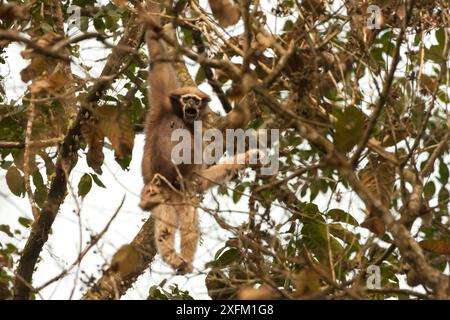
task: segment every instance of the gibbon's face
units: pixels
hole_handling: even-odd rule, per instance
[[[206,108],[208,104],[211,100],[209,96],[205,93],[195,87],[182,87],[177,89],[170,94],[170,99],[173,111],[176,115],[182,119],[186,124],[190,126],[194,124],[194,121],[200,120],[203,118]]]
[[[197,120],[201,120],[203,110],[205,105],[201,98],[196,95],[192,94],[185,94],[187,95],[182,95],[180,98],[180,102],[182,106],[183,115],[183,119],[188,123],[192,123]]]

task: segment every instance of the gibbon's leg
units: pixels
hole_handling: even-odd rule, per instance
[[[199,229],[198,222],[197,211],[195,207],[190,205],[185,205],[182,210],[180,210],[179,218],[179,222],[181,237],[181,255],[186,264],[185,264],[184,268],[180,268],[178,271],[179,274],[184,274],[192,272],[193,267],[192,264],[194,258],[198,243],[199,235]]]
[[[169,198],[168,194],[164,190],[164,189],[160,187],[160,184],[152,183],[148,183],[144,185],[144,186],[141,192],[141,200],[139,205],[143,210],[150,211],[155,207],[160,204],[165,203]]]
[[[174,240],[178,222],[178,217],[177,208],[169,204],[161,204],[152,209],[152,213],[155,218],[155,242],[158,250],[161,255],[163,260],[176,270],[185,264],[182,258],[176,251],[174,247]]]

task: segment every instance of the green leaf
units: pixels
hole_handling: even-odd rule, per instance
[[[2,224],[1,226],[0,224],[0,231],[5,233],[6,234],[10,237],[13,237],[14,236],[11,231],[9,225]]]
[[[427,183],[424,188],[424,194],[425,198],[429,199],[432,198],[435,193],[436,189],[434,182],[431,181]]]
[[[350,249],[352,251],[356,251],[360,250],[360,246],[359,241],[360,237],[359,234],[355,234],[352,232],[346,229],[339,224],[335,223],[336,224],[329,224],[329,228],[330,234],[339,239],[340,239],[346,243],[351,246]],[[348,250],[349,247],[345,248]]]
[[[78,196],[82,197],[83,198],[88,194],[91,189],[92,185],[92,179],[90,175],[88,174],[84,174],[81,178],[78,185]]]
[[[185,28],[181,28],[182,32],[184,37],[183,38],[184,42],[190,47],[192,47],[193,41],[192,37],[192,33],[189,29]]]
[[[27,228],[29,228],[33,222],[33,220],[23,217],[19,217],[18,220],[18,222],[22,225]]]
[[[292,30],[294,26],[294,22],[290,20],[287,20],[285,23],[284,28],[283,26],[283,31],[286,31],[284,32]]]
[[[232,198],[234,203],[235,203],[239,202],[240,198],[241,198],[246,186],[244,184],[240,184],[235,187],[233,191],[233,195]]]
[[[446,184],[448,182],[449,176],[449,170],[447,165],[442,161],[441,161],[439,165],[439,180],[442,184]]]
[[[311,183],[309,187],[310,191],[310,202],[312,202],[317,196],[319,192],[319,188],[320,186],[319,181],[316,180],[312,183]]]
[[[439,64],[443,62],[443,54],[442,49],[440,45],[433,45],[428,49],[425,48],[425,58],[426,60],[430,60],[434,62]]]
[[[6,174],[6,181],[9,188],[14,195],[19,196],[20,196],[25,192],[24,179],[20,172],[19,171],[16,166],[11,166],[8,170]]]
[[[304,214],[308,214],[307,215],[312,217],[318,214],[319,213],[319,209],[317,205],[313,203],[308,203],[300,205],[300,207]]]
[[[344,153],[349,152],[360,140],[364,131],[364,116],[362,112],[355,107],[352,106],[345,109],[344,113],[339,116],[336,125],[336,131],[334,137],[335,143],[338,150]]]
[[[383,45],[383,47],[384,47],[388,46],[393,38],[393,33],[391,30],[387,30],[385,33],[381,32],[380,34],[375,41],[375,43],[378,43]]]
[[[99,18],[95,18],[93,21],[95,29],[100,32],[104,31],[105,27],[105,25],[104,21],[102,17],[97,17]]]
[[[447,204],[449,201],[450,197],[450,193],[444,185],[440,190],[438,194],[438,201],[441,212],[442,213],[448,211],[448,207]]]
[[[96,1],[97,0],[74,0],[73,3],[73,5],[76,5],[82,7],[89,5],[95,5]]]
[[[47,198],[48,192],[46,187],[44,186],[41,188],[36,188],[34,195],[35,200],[38,206],[42,208]]]
[[[341,252],[343,249],[342,245],[333,237],[330,234],[330,237],[327,236],[327,232],[325,224],[321,223],[311,222],[313,223],[305,223],[301,231],[303,236],[302,240],[306,247],[314,253],[319,254],[324,254],[328,247],[328,239],[330,240],[330,244],[332,252]]]
[[[206,77],[204,69],[201,67],[200,67],[196,75],[195,80],[195,82],[198,86],[199,85],[205,81]]]
[[[376,62],[380,63],[380,65],[384,65],[385,62],[383,56],[383,50],[380,48],[376,48],[371,49],[371,55]]]
[[[35,171],[32,176],[34,185],[37,189],[41,189],[45,188],[45,184],[44,183],[43,178],[39,171]]]
[[[91,174],[92,177],[94,182],[95,182],[96,185],[102,188],[106,188],[106,187],[96,174]]]
[[[353,216],[346,212],[340,209],[332,209],[328,211],[328,216],[335,221],[344,222],[355,226],[359,226],[359,224],[355,218]]]
[[[10,168],[10,166],[14,163],[11,161],[2,161],[2,162],[0,166],[1,168],[6,170]]]
[[[54,31],[53,27],[49,24],[45,22],[42,22],[40,25],[41,30],[45,33],[53,32]]]
[[[147,299],[148,300],[168,300],[168,297],[162,293],[160,289],[156,286],[151,286],[149,290],[149,295]]]
[[[131,156],[126,156],[122,158],[116,157],[115,160],[120,166],[123,170],[129,170],[129,166],[131,161]],[[108,146],[107,144],[104,146]],[[110,149],[112,149],[111,147]]]
[[[8,243],[7,242],[6,247],[5,253],[10,254],[16,253],[18,252],[18,248],[14,245],[10,243]]]
[[[440,47],[443,48],[444,48],[445,42],[445,29],[441,28],[441,29],[436,30],[435,35]]]
[[[238,249],[234,248],[230,248],[230,249],[221,254],[219,258],[215,261],[214,265],[218,267],[224,267],[229,265],[233,262],[238,261],[240,258],[240,254]]]

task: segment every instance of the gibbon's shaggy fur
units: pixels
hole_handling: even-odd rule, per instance
[[[141,193],[140,207],[145,210],[151,210],[155,220],[155,240],[156,246],[164,261],[170,265],[180,274],[192,273],[192,263],[196,250],[199,236],[198,221],[196,209],[196,193],[200,193],[217,183],[221,183],[233,176],[239,169],[243,168],[250,158],[259,153],[255,150],[251,150],[244,154],[237,155],[225,163],[212,166],[208,168],[203,164],[183,164],[175,166],[172,161],[171,156],[172,148],[178,143],[171,141],[171,135],[174,130],[182,128],[193,132],[193,122],[202,119],[207,112],[207,107],[210,97],[195,87],[179,87],[175,71],[158,33],[161,28],[158,16],[153,15],[147,31],[146,37],[151,65],[149,73],[149,100],[151,108],[146,120],[144,155],[142,163],[142,172],[145,185]],[[179,254],[174,247],[174,239],[176,230],[180,228],[181,242]],[[150,12],[159,12],[159,8],[154,8],[155,4],[150,4]]]

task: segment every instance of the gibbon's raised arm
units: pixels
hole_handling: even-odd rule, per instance
[[[165,46],[159,38],[158,32],[155,32],[155,28],[161,28],[160,21],[160,17],[156,14],[160,13],[159,4],[149,0],[148,5],[152,23],[148,23],[146,35],[146,41],[148,49],[150,65],[148,83],[149,81],[149,96],[151,103],[151,112],[171,112],[171,107],[169,97],[170,93],[177,89],[179,86],[173,65],[171,61],[173,57],[168,56]],[[167,25],[163,32],[167,32],[171,25]]]

